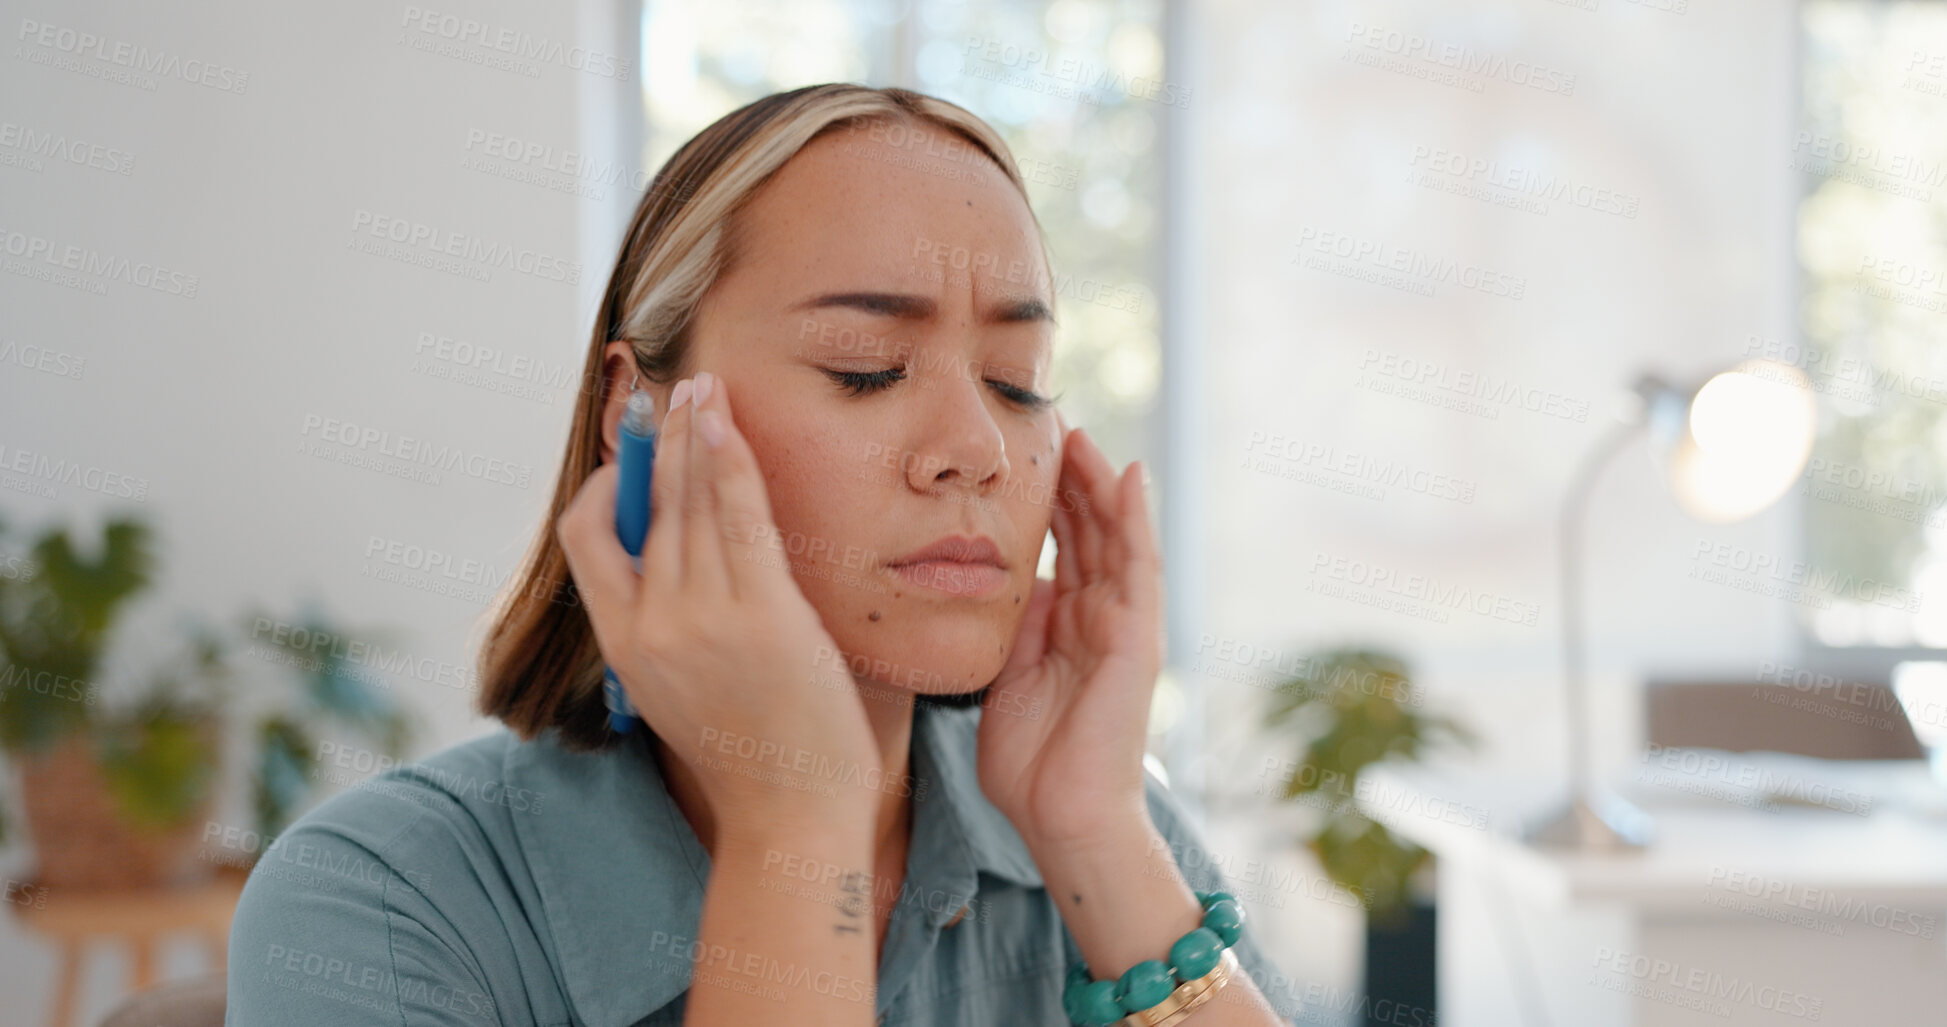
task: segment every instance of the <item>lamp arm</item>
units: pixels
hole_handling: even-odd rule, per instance
[[[1571,799],[1588,800],[1591,796],[1588,758],[1587,685],[1585,674],[1583,530],[1594,488],[1604,470],[1645,425],[1639,418],[1614,427],[1576,466],[1561,508],[1559,525],[1564,685],[1568,727],[1568,754]]]

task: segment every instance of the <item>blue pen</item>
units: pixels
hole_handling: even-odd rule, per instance
[[[636,389],[631,392],[620,426],[618,493],[615,520],[617,534],[625,549],[634,559],[637,572],[641,569],[640,555],[649,528],[651,515],[650,492],[656,441],[655,406],[652,396],[644,390]],[[610,668],[604,667],[604,698],[612,731],[625,734],[633,730],[638,718],[621,683]]]

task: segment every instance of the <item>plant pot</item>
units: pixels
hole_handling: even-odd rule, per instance
[[[1432,1024],[1437,1022],[1436,936],[1437,907],[1431,898],[1413,894],[1409,904],[1394,917],[1369,921],[1366,934],[1364,984],[1367,1014],[1361,1027],[1386,1027],[1407,1022]]]
[[[49,750],[20,759],[25,817],[36,855],[36,885],[53,890],[116,890],[190,885],[208,880],[212,868],[197,858],[197,842],[211,812],[209,798],[182,823],[159,829],[128,822],[119,810],[95,758],[90,736],[77,732]]]

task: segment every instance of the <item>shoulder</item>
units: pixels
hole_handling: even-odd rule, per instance
[[[301,817],[271,843],[254,867],[237,907],[230,939],[230,1000],[239,1022],[436,1024],[497,1022],[502,1005],[531,1007],[516,968],[525,947],[510,939],[510,914],[523,904],[506,865],[518,857],[509,798],[530,801],[505,780],[506,757],[520,743],[507,731],[454,745],[413,764],[392,767],[329,798]],[[327,780],[375,768],[340,764],[336,753],[320,751],[318,776]]]
[[[559,750],[551,735],[525,743],[503,728],[476,739],[456,744],[422,759],[391,767],[337,795],[317,809],[321,816],[397,816],[404,811],[401,805],[429,812],[437,819],[470,821],[484,827],[505,825],[514,813],[540,813],[548,797],[534,788],[514,769],[524,754],[536,749]]]
[[[465,867],[465,856],[503,847],[514,840],[508,825],[512,811],[538,806],[538,796],[506,781],[506,758],[519,743],[510,732],[502,730],[449,747],[411,763],[374,767],[368,753],[333,751],[330,745],[321,746],[313,776],[325,782],[350,785],[304,814],[271,843],[258,867],[303,864],[315,852],[357,858],[391,870],[398,881],[426,893],[454,891],[453,883],[435,885],[434,867]],[[267,885],[276,875],[265,875]]]

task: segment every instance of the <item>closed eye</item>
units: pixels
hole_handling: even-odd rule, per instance
[[[851,372],[832,369],[822,369],[833,381],[846,390],[848,395],[854,396],[881,391],[905,377],[905,368],[896,367],[878,371],[866,372]]]
[[[989,379],[988,383],[1009,400],[1030,410],[1038,410],[1046,407],[1053,403],[1052,399],[1003,381]]]
[[[879,392],[904,379],[907,373],[903,366],[870,372],[856,372],[825,368],[820,369],[851,397]],[[987,383],[1005,399],[1029,410],[1040,410],[1054,403],[1051,398],[1014,385],[1004,380],[988,379]]]

